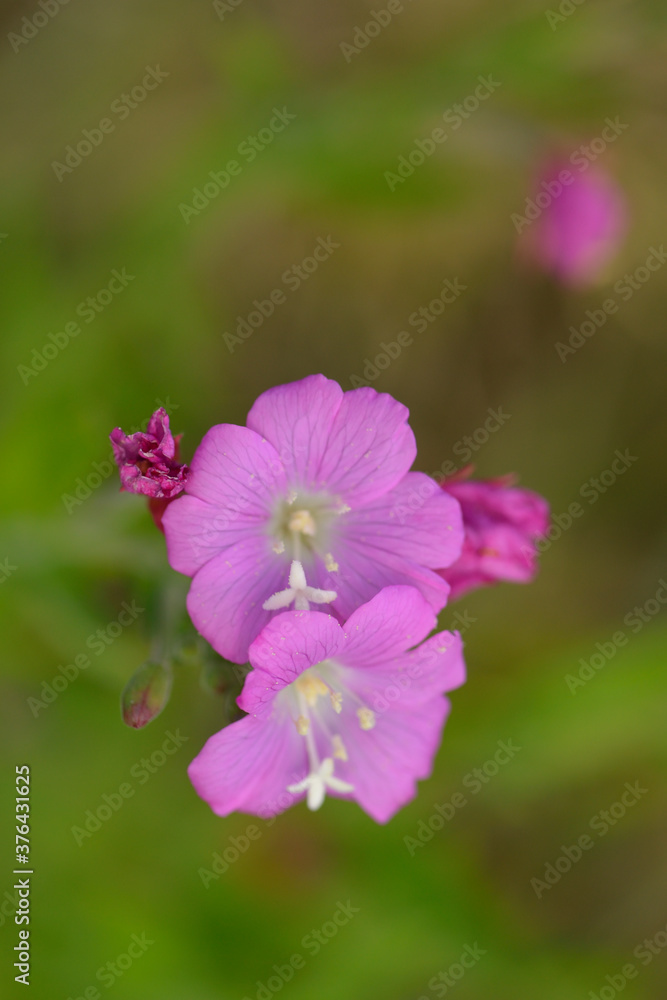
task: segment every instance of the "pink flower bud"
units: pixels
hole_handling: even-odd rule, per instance
[[[178,461],[178,449],[179,439],[174,439],[169,427],[169,418],[164,408],[158,408],[151,417],[146,431],[127,435],[119,428],[114,429],[110,436],[116,462],[119,468],[122,490],[145,495],[153,499],[164,500],[173,499],[183,491],[189,474],[189,468]]]

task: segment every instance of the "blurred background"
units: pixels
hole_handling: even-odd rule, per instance
[[[466,0],[318,4],[245,0],[199,4],[6,0],[2,8],[0,218],[2,410],[1,581],[3,799],[9,819],[1,884],[2,990],[15,990],[12,856],[14,764],[32,768],[32,997],[214,1000],[273,996],[399,1000],[455,995],[462,1000],[662,999],[667,995],[665,617],[665,360],[663,240],[667,237],[666,8],[659,0],[521,3]],[[348,389],[363,380],[409,405],[424,472],[471,460],[482,478],[510,473],[548,498],[556,517],[535,584],[480,590],[442,612],[441,625],[463,629],[470,680],[457,693],[433,774],[410,805],[382,828],[351,804],[329,799],[316,815],[299,806],[269,825],[243,850],[250,817],[216,818],[193,792],[185,767],[224,717],[224,700],[202,689],[196,664],[180,668],[169,708],[141,732],[127,729],[119,716],[119,691],[150,652],[156,595],[177,579],[141,498],[119,493],[107,435],[115,425],[134,431],[165,404],[187,460],[213,422],[240,422],[265,388],[321,371]],[[626,217],[593,272],[565,281],[534,249],[553,204],[523,225],[545,157],[585,146],[584,158],[622,191]],[[568,866],[564,853],[586,833],[594,845]],[[506,765],[491,765],[500,740],[520,748]],[[146,610],[118,632],[118,614],[133,601]],[[431,313],[446,280],[464,291]],[[347,903],[358,911],[333,935],[333,916]],[[492,434],[483,430],[490,408],[507,415]],[[272,315],[250,317],[280,289]],[[304,960],[288,981],[284,968],[296,953]],[[228,869],[214,872],[214,855],[227,851]],[[385,364],[401,331],[405,347]],[[578,214],[559,223],[577,233]]]

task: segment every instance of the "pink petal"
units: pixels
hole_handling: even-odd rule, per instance
[[[303,740],[292,725],[273,725],[247,716],[212,736],[188,768],[188,774],[196,791],[218,815],[225,816],[237,810],[250,813],[266,819],[279,813],[293,804],[298,798],[287,791],[287,786],[302,776],[305,756]]]
[[[246,520],[261,519],[271,508],[275,495],[286,491],[283,465],[274,447],[249,428],[230,424],[221,424],[213,427],[207,432],[196,451],[190,466],[190,478],[188,482],[188,493],[219,508],[232,509],[232,515]]]
[[[436,617],[430,605],[415,588],[407,586],[390,586],[382,590],[366,604],[356,610],[345,623],[344,629],[346,638],[344,650],[341,654],[341,660],[345,665],[364,667],[384,664],[421,642],[436,626]]]
[[[274,449],[251,430],[233,425],[216,425],[205,435],[193,458],[188,485],[188,494],[171,504],[163,519],[170,563],[175,570],[192,576],[205,562],[234,544],[266,530],[270,519],[275,496],[286,489],[282,466]]]
[[[271,612],[263,610],[262,605],[267,596],[281,589],[286,581],[288,567],[270,551],[269,539],[259,534],[239,540],[202,566],[194,576],[187,600],[188,611],[195,626],[219,654],[232,661],[240,663],[246,662],[249,645],[272,616]]]
[[[373,730],[363,730],[356,724],[351,723],[342,730],[342,736],[348,755],[348,761],[336,765],[336,775],[354,785],[352,796],[367,813],[379,823],[385,823],[416,794],[416,780],[429,777],[450,706],[447,698],[436,698],[380,715]]]
[[[307,489],[317,489],[321,485],[320,466],[327,449],[331,426],[343,398],[343,392],[338,384],[322,375],[312,375],[299,381],[274,387],[260,395],[248,413],[247,426],[273,444],[284,466],[291,486],[297,486]]]
[[[379,715],[419,703],[454,689],[465,683],[466,675],[462,640],[458,633],[442,631],[424,642],[415,649],[381,663],[371,664],[353,671],[346,671],[346,683],[369,708]],[[346,666],[349,661],[346,652],[342,656]]]
[[[463,528],[461,511],[458,501],[447,493],[429,476],[416,472],[409,472],[396,487],[386,494],[363,507],[354,509],[345,515],[345,531],[367,546],[370,560],[378,550],[382,559],[387,553],[392,558],[401,557],[434,569],[441,569],[455,561],[459,556],[463,540]]]
[[[414,435],[407,424],[408,410],[390,396],[367,387],[343,393],[339,385],[319,374],[300,381],[268,390],[255,403],[248,416],[248,426],[260,433],[275,446],[285,466],[290,484],[311,491],[325,490],[354,506],[380,496],[399,482],[414,461],[416,450]]]
[[[376,499],[397,485],[410,468],[416,456],[416,445],[414,435],[407,423],[409,412],[406,407],[387,394],[380,394],[368,386],[344,393],[342,402],[329,433],[328,445],[318,472],[319,479],[335,494],[343,497],[353,508]]]
[[[338,654],[344,644],[344,633],[342,627],[332,616],[316,611],[292,611],[275,616],[252,644],[249,651],[250,663],[255,669],[247,676],[242,694],[238,700],[239,706],[248,713],[265,716],[269,713],[276,694],[293,681],[305,670],[312,666]]]
[[[344,621],[361,605],[370,600],[384,587],[396,585],[405,585],[417,588],[435,611],[441,610],[447,602],[449,587],[443,577],[415,562],[382,550],[367,547],[362,539],[356,540],[346,536],[340,538],[334,549],[334,555],[339,564],[339,571],[329,573],[321,563],[313,565],[309,571],[311,585],[337,591],[337,599],[328,607]]]

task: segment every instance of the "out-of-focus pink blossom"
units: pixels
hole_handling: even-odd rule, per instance
[[[520,250],[522,255],[567,286],[583,286],[596,283],[608,263],[618,250],[626,229],[627,212],[624,195],[615,180],[597,164],[574,167],[569,159],[553,158],[540,170],[534,192],[527,201],[524,214],[514,218],[516,228],[521,234]]]
[[[536,541],[545,536],[549,521],[549,510],[547,502],[535,492],[512,486],[512,476],[491,480],[465,480],[458,477],[442,484],[443,489],[459,502],[463,518],[464,534],[463,550],[458,560],[440,573],[451,586],[451,599],[456,599],[473,589],[502,581],[525,583],[532,581],[537,569]],[[465,475],[472,471],[471,467],[463,471]]]

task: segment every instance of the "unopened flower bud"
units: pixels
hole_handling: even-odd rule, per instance
[[[121,707],[124,722],[129,726],[137,729],[142,728],[159,715],[169,701],[172,685],[172,669],[163,663],[148,662],[139,667],[128,681],[121,695]]]

